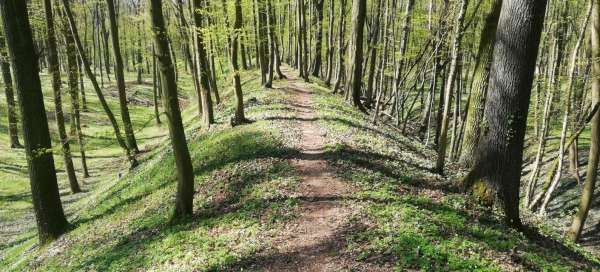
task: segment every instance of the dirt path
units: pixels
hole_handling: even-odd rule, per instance
[[[284,230],[278,233],[271,243],[272,247],[247,268],[253,271],[340,271],[355,270],[359,265],[353,260],[348,260],[339,251],[343,249],[346,234],[350,231],[348,221],[356,211],[344,199],[357,189],[336,177],[334,172],[325,159],[325,134],[318,124],[318,119],[312,101],[310,88],[293,76],[294,72],[288,72],[290,79],[280,82],[281,89],[293,95],[289,105],[297,112],[293,119],[298,121],[298,129],[301,135],[300,143],[297,147],[301,153],[297,158],[292,159],[291,163],[298,172],[301,179],[298,190],[291,196],[300,200],[296,212],[297,218],[287,224]],[[373,271],[381,269],[367,269],[362,268],[358,271]]]

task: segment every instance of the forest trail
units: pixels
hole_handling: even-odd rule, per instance
[[[288,223],[272,242],[273,247],[261,263],[256,262],[250,265],[250,268],[265,271],[337,271],[352,264],[353,260],[347,260],[339,253],[345,243],[343,232],[344,225],[355,211],[344,200],[357,189],[337,177],[325,157],[325,133],[318,123],[318,118],[312,103],[312,92],[306,84],[293,76],[294,71],[286,73],[290,79],[280,81],[281,89],[293,95],[289,105],[295,112],[293,119],[299,122],[298,130],[301,136],[298,148],[300,152],[299,156],[291,160],[291,164],[296,170],[301,180],[297,190],[291,197],[298,199],[297,215],[295,219]]]

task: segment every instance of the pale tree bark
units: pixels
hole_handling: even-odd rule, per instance
[[[458,58],[461,48],[461,42],[463,35],[463,24],[468,1],[466,0],[461,0],[460,7],[455,21],[452,45],[452,53],[448,76],[447,79],[444,90],[444,104],[439,141],[438,152],[438,157],[436,163],[436,172],[443,174],[444,170],[447,144],[447,135],[450,116],[450,108],[452,100],[452,93],[454,89],[456,74],[457,74]],[[460,101],[456,102],[460,104]],[[453,117],[457,119],[457,116]]]
[[[574,215],[572,223],[567,233],[567,237],[571,240],[578,241],[584,228],[585,224],[593,198],[596,181],[600,151],[599,145],[600,143],[600,114],[597,112],[594,116],[592,122],[591,142],[586,177],[582,192],[578,212]],[[591,42],[592,59],[600,59],[600,0],[592,0]],[[592,64],[592,104],[600,103],[600,62],[594,61]]]

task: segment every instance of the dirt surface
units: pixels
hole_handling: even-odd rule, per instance
[[[364,263],[360,264],[343,253],[346,236],[351,230],[349,219],[359,211],[346,200],[357,189],[336,177],[333,170],[325,159],[325,134],[318,124],[318,118],[312,103],[312,94],[307,85],[291,75],[295,72],[288,72],[289,79],[280,83],[283,91],[293,94],[289,104],[296,113],[294,120],[297,120],[301,137],[299,146],[300,154],[297,158],[292,159],[291,163],[297,171],[301,179],[297,191],[290,196],[300,200],[296,211],[297,217],[285,226],[284,230],[271,240],[272,247],[251,262],[246,268],[255,271],[385,271],[390,270],[382,267],[365,267]]]

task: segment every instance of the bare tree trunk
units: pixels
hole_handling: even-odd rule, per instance
[[[16,0],[0,1],[0,10],[9,51],[10,60],[13,68],[15,84],[21,113],[21,120],[30,181],[32,202],[36,219],[39,240],[41,244],[45,244],[57,238],[67,231],[69,224],[65,216],[60,199],[48,125],[45,109],[39,72],[38,60],[36,56],[34,46],[27,10],[26,1]]]
[[[17,111],[14,98],[13,85],[11,72],[7,54],[5,46],[5,39],[2,32],[0,32],[0,67],[2,74],[4,85],[5,92],[5,96],[7,101],[7,112],[9,132],[10,144],[10,148],[20,148],[24,147],[20,144],[18,137],[18,128],[17,121],[18,123]]]
[[[494,188],[498,188],[497,192],[503,204],[506,220],[509,225],[518,228],[522,227],[519,215],[519,194],[524,141],[531,90],[546,5],[546,0],[504,0],[500,15],[490,76],[490,88],[486,99],[489,103],[486,107],[484,116],[487,120],[488,126],[478,153],[478,157],[471,171],[464,181],[466,186],[482,178]]]
[[[113,53],[115,60],[115,76],[117,83],[117,89],[119,97],[119,102],[122,120],[127,141],[127,144],[133,152],[138,153],[139,151],[135,137],[133,127],[130,116],[128,106],[123,66],[119,41],[119,35],[116,18],[116,14],[113,0],[106,0],[110,25],[110,30],[112,39]],[[138,71],[138,76],[141,74]]]
[[[349,53],[348,60],[349,65],[347,74],[351,77],[348,86],[350,94],[351,92],[353,104],[362,112],[366,112],[366,110],[360,99],[361,94],[362,78],[363,50],[363,37],[366,12],[366,0],[353,0],[352,13],[352,39],[351,37],[348,53]]]
[[[171,59],[169,49],[169,45],[162,12],[162,0],[149,0],[150,13],[154,35],[154,42],[157,52],[157,57],[162,84],[163,102],[169,127],[169,131],[177,172],[178,183],[176,197],[176,205],[174,213],[175,218],[191,216],[193,212],[194,176],[193,168],[188,148],[180,111],[177,90],[174,68]]]
[[[54,23],[54,19],[52,7],[50,0],[44,0],[44,4],[46,28],[46,34],[48,69],[52,77],[52,86],[54,98],[55,114],[61,149],[65,165],[65,169],[67,174],[71,191],[75,194],[81,192],[81,189],[78,183],[71,155],[69,141],[66,131],[63,111],[62,108],[62,99],[60,66],[58,60],[57,44]]]
[[[231,35],[231,60],[233,77],[233,81],[234,89],[236,97],[236,109],[234,119],[235,124],[241,124],[246,122],[244,111],[244,107],[243,94],[241,86],[241,82],[239,73],[238,56],[237,49],[238,51],[238,39],[240,36],[242,29],[242,11],[241,0],[235,0],[235,12],[234,27],[234,31]]]
[[[79,37],[76,26],[76,23],[70,8],[69,0],[62,0],[65,12],[68,19],[71,32],[81,59],[83,68],[91,82],[101,105],[107,115],[115,133],[116,139],[120,146],[125,152],[130,162],[131,168],[134,168],[138,163],[133,152],[123,139],[117,121],[109,107],[99,86],[95,76],[91,69],[82,44]]]
[[[452,100],[452,94],[456,76],[456,72],[458,64],[458,58],[461,48],[461,42],[463,34],[463,24],[468,0],[461,0],[459,12],[456,18],[455,25],[454,35],[452,43],[452,55],[447,80],[444,91],[444,106],[439,141],[438,152],[438,156],[436,164],[436,172],[442,175],[444,171],[447,141],[447,134],[450,115],[450,108]],[[460,101],[456,102],[460,104]]]
[[[210,93],[210,88],[209,75],[210,71],[204,42],[203,34],[201,33],[202,25],[202,16],[200,12],[203,6],[202,4],[202,0],[192,0],[194,13],[193,16],[196,30],[195,35],[196,55],[198,66],[199,80],[201,85],[199,97],[200,99],[199,104],[201,107],[202,124],[207,127],[214,123],[214,115],[212,101]],[[164,81],[162,84],[166,84]]]
[[[591,141],[586,178],[581,196],[578,212],[574,215],[572,224],[567,232],[567,237],[571,240],[578,241],[580,237],[586,221],[593,198],[599,160],[600,154],[599,144],[600,134],[600,115],[597,111],[593,118],[592,123]],[[596,59],[600,58],[600,0],[592,0],[592,6],[591,45],[592,59]],[[595,60],[592,64],[592,105],[600,103],[600,63]]]

